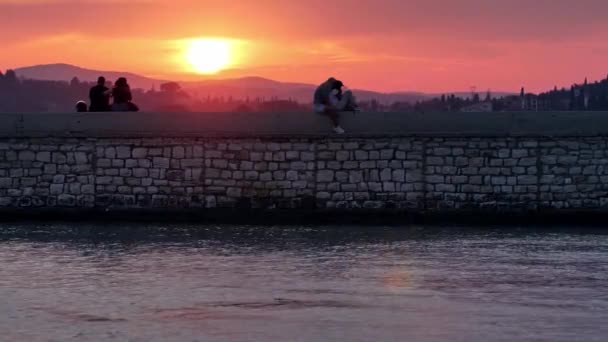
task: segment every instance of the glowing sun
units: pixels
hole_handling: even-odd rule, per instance
[[[223,70],[231,64],[232,55],[231,48],[231,44],[229,41],[220,39],[195,39],[197,40],[192,40],[187,43],[185,56],[187,61],[195,72],[203,74],[213,74]]]

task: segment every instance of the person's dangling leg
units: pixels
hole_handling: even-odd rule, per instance
[[[326,111],[326,115],[329,117],[332,122],[333,126],[333,129],[335,133],[341,134],[345,133],[344,129],[340,127],[339,122],[339,112],[333,109],[330,109]]]

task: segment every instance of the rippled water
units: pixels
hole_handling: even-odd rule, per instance
[[[0,232],[0,340],[17,341],[404,341],[607,341],[608,335],[608,237],[601,231],[582,231],[567,229],[559,231],[507,228],[482,230],[461,228],[376,228],[158,226],[49,225],[45,226],[1,224]]]

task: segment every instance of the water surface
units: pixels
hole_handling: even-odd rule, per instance
[[[13,341],[400,341],[606,341],[608,334],[608,238],[602,230],[507,228],[494,229],[409,227],[253,227],[170,225],[0,224],[0,340]]]

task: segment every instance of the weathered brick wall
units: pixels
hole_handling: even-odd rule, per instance
[[[0,208],[174,208],[195,209],[212,208],[315,209],[356,209],[455,210],[464,209],[477,210],[608,209],[608,138],[483,138],[434,138],[414,137],[392,138],[278,138],[258,139],[200,138],[6,139],[0,140]]]

